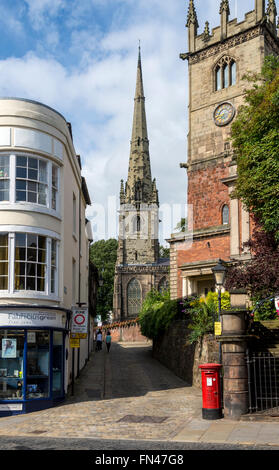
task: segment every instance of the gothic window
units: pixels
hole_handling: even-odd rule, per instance
[[[163,277],[160,281],[158,287],[158,291],[162,293],[163,292],[167,290],[168,290],[169,286],[169,285],[168,281],[166,277]]]
[[[135,185],[135,200],[137,201],[141,201],[142,197],[142,188],[141,183],[139,180]]]
[[[229,209],[228,205],[224,205],[222,209],[222,224],[225,225],[229,224]]]
[[[133,233],[140,232],[141,230],[141,217],[138,215],[133,218]]]
[[[232,58],[228,56],[223,56],[219,61],[215,67],[214,72],[215,91],[218,91],[222,89],[227,88],[236,84],[236,62]]]
[[[136,279],[132,279],[128,285],[127,292],[128,314],[128,316],[135,316],[139,314],[141,308],[142,298],[141,290],[141,286],[138,280]]]

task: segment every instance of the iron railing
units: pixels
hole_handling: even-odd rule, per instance
[[[257,352],[248,354],[247,355],[248,385],[249,397],[249,413],[268,412],[279,416],[279,353],[275,354],[268,352]]]

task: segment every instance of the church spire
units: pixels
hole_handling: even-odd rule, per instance
[[[276,4],[275,0],[269,0],[267,10],[267,14],[268,20],[276,36],[276,23],[277,11]]]
[[[141,49],[139,45],[137,71],[136,88],[134,102],[134,109],[132,133],[131,143],[128,175],[126,197],[126,202],[134,204],[137,203],[150,203],[152,196],[152,183],[149,150],[149,143],[147,129],[143,81],[141,55]]]
[[[189,52],[194,52],[195,50],[195,45],[198,27],[199,27],[196,11],[194,3],[194,0],[190,0],[189,3],[188,14],[187,19],[186,26],[188,29],[188,46]]]

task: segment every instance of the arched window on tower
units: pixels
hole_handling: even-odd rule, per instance
[[[228,56],[223,56],[218,62],[215,66],[214,71],[214,88],[216,92],[222,89],[227,88],[236,84],[236,73],[237,73],[235,60]]]
[[[134,278],[129,282],[127,290],[127,300],[128,312],[128,316],[136,316],[139,314],[141,307],[142,301],[142,297],[141,286],[138,280]]]
[[[133,221],[133,233],[140,232],[141,230],[141,218],[138,214],[137,216],[134,216]]]
[[[222,208],[222,225],[228,225],[229,223],[229,209],[228,205],[224,205]]]

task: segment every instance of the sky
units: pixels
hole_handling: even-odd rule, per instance
[[[0,96],[25,98],[39,101],[55,109],[71,122],[76,153],[81,155],[82,173],[86,180],[92,202],[86,213],[92,224],[94,240],[117,237],[117,210],[119,206],[120,179],[127,180],[132,124],[139,39],[141,44],[142,63],[152,175],[157,181],[161,211],[160,237],[162,244],[168,238],[181,217],[185,216],[187,177],[185,169],[180,169],[180,163],[187,161],[187,115],[188,97],[187,62],[180,59],[179,54],[187,51],[187,30],[185,26],[189,0],[0,0],[1,41],[0,46]],[[203,32],[205,21],[209,21],[211,28],[218,26],[220,21],[218,0],[195,0],[199,24],[199,34]],[[246,13],[254,8],[254,0],[230,0],[231,14],[230,19],[237,17],[240,22]]]

